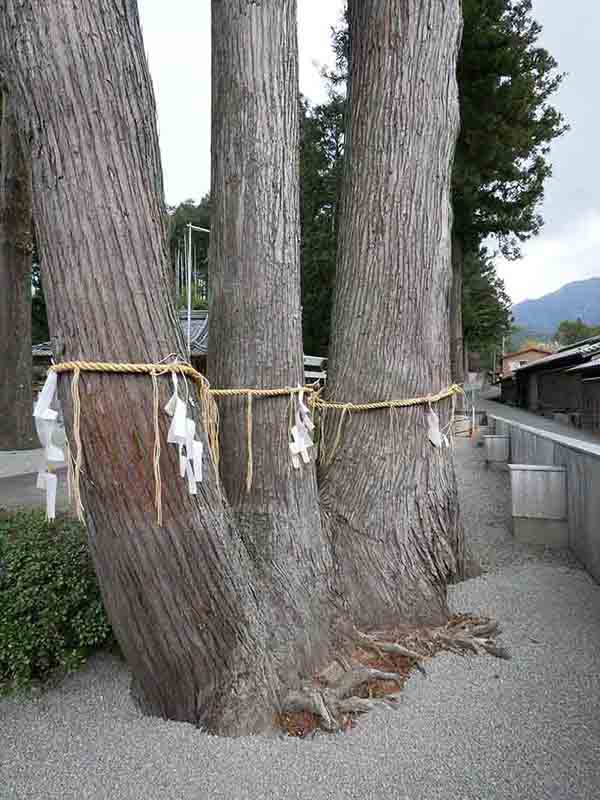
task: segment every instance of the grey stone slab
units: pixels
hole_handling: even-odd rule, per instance
[[[569,540],[569,534],[568,523],[566,519],[545,519],[529,517],[521,517],[513,516],[513,535],[518,542],[549,547],[563,548],[568,546]]]
[[[508,464],[511,478],[512,517],[525,517],[541,519],[567,520],[567,471],[565,467],[560,466]]]

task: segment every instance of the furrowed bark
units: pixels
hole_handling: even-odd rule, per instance
[[[31,278],[32,244],[32,197],[30,152],[22,146],[17,133],[13,103],[7,93],[3,94],[0,87],[0,367],[0,450],[29,449],[39,446],[32,419]]]
[[[455,71],[461,21],[459,0],[353,0],[349,3],[351,44],[350,108],[345,176],[326,399],[358,403],[419,396],[438,391],[450,383],[448,298],[450,291],[450,172],[458,126],[458,101]],[[363,628],[399,620],[435,623],[446,619],[446,581],[462,571],[463,547],[451,450],[430,445],[425,421],[426,407],[418,407],[350,414],[335,460],[322,470],[321,498],[324,517],[331,534],[340,590],[355,621]],[[449,420],[450,400],[436,405],[442,427]],[[328,411],[324,432],[335,430],[340,415]]]
[[[465,382],[465,352],[462,311],[463,277],[463,249],[461,239],[456,235],[452,236],[452,280],[450,310],[450,333],[451,375],[454,382],[461,384]]]
[[[209,376],[214,385],[225,388],[297,387],[303,384],[303,365],[300,297],[299,136],[296,16],[296,0],[266,0],[260,4],[248,0],[212,0],[212,151],[211,284]],[[291,673],[313,672],[326,658],[330,612],[327,592],[331,562],[321,526],[315,470],[312,465],[293,470],[289,449],[290,397],[252,398],[252,482],[248,488],[248,460],[247,397],[219,398],[221,441],[221,476],[238,528],[262,578],[261,589],[271,636],[269,646],[282,671],[287,661]]]
[[[183,352],[168,284],[161,171],[153,95],[135,2],[128,0],[6,0],[0,22],[0,73],[7,74],[21,128],[33,147],[34,213],[46,278],[46,294],[55,355],[59,360],[156,361],[175,351]],[[222,503],[213,470],[207,464],[197,499],[189,496],[186,482],[179,478],[175,448],[166,444],[167,420],[162,410],[171,390],[168,377],[160,378],[160,421],[164,527],[158,528],[154,506],[152,386],[149,376],[81,375],[82,436],[84,455],[82,485],[90,545],[108,615],[149,713],[199,724],[216,733],[243,733],[259,730],[269,724],[280,690],[277,674],[270,673],[265,632],[249,559]],[[68,435],[73,446],[69,377],[59,378]]]

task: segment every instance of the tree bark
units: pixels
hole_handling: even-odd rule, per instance
[[[209,376],[214,385],[225,388],[297,387],[303,385],[303,363],[300,294],[299,139],[296,0],[212,0],[212,171],[211,264]],[[219,398],[221,442],[221,476],[237,525],[260,574],[270,633],[269,647],[282,666],[288,659],[290,671],[313,672],[327,654],[329,609],[327,586],[332,564],[321,526],[314,466],[293,469],[289,447],[290,396],[252,399],[252,482],[248,487],[247,397]]]
[[[33,146],[34,215],[45,272],[50,326],[56,359],[154,362],[183,348],[171,299],[164,229],[163,191],[154,99],[144,51],[136,3],[132,0],[6,0],[0,22],[0,73],[6,74],[18,108],[19,126]],[[84,454],[82,486],[90,546],[108,614],[149,713],[194,723],[218,733],[245,733],[266,727],[278,702],[279,677],[270,670],[264,621],[250,561],[222,502],[213,470],[207,467],[197,497],[191,497],[178,474],[175,448],[166,444],[167,420],[162,410],[171,390],[167,376],[160,378],[160,422],[164,525],[158,528],[154,504],[152,386],[149,376],[83,374],[81,380],[81,428]],[[68,437],[73,445],[69,377],[60,377],[60,387]]]
[[[462,307],[463,299],[463,261],[464,253],[461,239],[454,233],[452,239],[452,280],[450,310],[450,339],[451,373],[453,382],[463,384],[466,376],[465,369],[466,354],[464,341]]]
[[[0,228],[0,450],[20,450],[38,447],[38,443],[33,424],[31,318],[32,208],[31,154],[22,146],[17,133],[12,99],[0,90]]]
[[[350,104],[345,181],[343,194],[327,399],[357,403],[422,396],[449,386],[450,374],[448,301],[450,286],[450,172],[458,126],[458,102],[455,72],[461,22],[459,0],[352,0],[349,4],[351,45]],[[433,447],[427,438],[426,407],[417,407],[349,414],[335,460],[322,468],[321,498],[324,517],[331,534],[340,590],[355,621],[365,626],[397,621],[440,622],[446,615],[446,583],[462,571],[463,547],[451,450]],[[449,420],[450,400],[435,406],[442,426]],[[337,428],[340,415],[327,412],[325,434]]]

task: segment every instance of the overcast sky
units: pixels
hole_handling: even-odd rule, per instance
[[[541,42],[558,59],[561,70],[569,74],[554,101],[571,125],[571,130],[553,145],[551,156],[554,175],[548,183],[542,211],[546,224],[541,235],[525,245],[523,259],[512,264],[497,260],[499,271],[514,302],[540,296],[574,280],[600,275],[600,110],[596,100],[597,60],[600,49],[600,3],[596,0],[533,0],[534,14],[544,27]],[[167,203],[174,204],[189,198],[200,199],[210,188],[210,0],[139,0],[146,47],[157,97],[160,135]],[[314,102],[325,98],[323,82],[318,71],[323,64],[331,64],[330,30],[340,19],[343,0],[299,0],[300,90]]]

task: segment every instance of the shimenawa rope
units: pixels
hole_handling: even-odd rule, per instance
[[[210,453],[217,475],[219,467],[219,416],[214,397],[246,396],[246,432],[247,454],[246,487],[247,493],[251,489],[253,477],[253,432],[252,401],[254,397],[275,397],[288,395],[290,399],[290,426],[293,422],[293,396],[302,392],[309,395],[308,402],[314,413],[330,410],[341,411],[331,452],[326,448],[323,436],[320,442],[320,456],[328,466],[333,460],[341,441],[344,422],[350,414],[385,409],[401,408],[436,403],[449,397],[453,397],[453,409],[455,395],[464,393],[457,383],[437,393],[409,399],[379,401],[360,404],[336,402],[324,400],[320,397],[320,391],[312,387],[286,387],[255,389],[241,388],[211,389],[208,380],[189,364],[180,361],[155,363],[135,363],[72,361],[52,365],[49,370],[59,374],[73,371],[71,393],[73,404],[73,424],[76,453],[73,458],[67,446],[67,457],[69,461],[69,486],[72,490],[78,517],[82,522],[84,518],[80,490],[80,478],[82,465],[81,414],[79,383],[81,372],[91,372],[129,374],[150,374],[153,385],[153,422],[154,432],[153,467],[155,482],[155,502],[158,526],[162,526],[162,484],[160,466],[159,401],[158,376],[175,373],[190,377],[198,386],[202,407],[202,419],[208,440]]]

